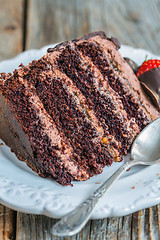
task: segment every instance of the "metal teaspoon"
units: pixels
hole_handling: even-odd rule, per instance
[[[106,192],[108,192],[111,187],[119,178],[123,173],[131,167],[137,165],[150,165],[155,164],[160,162],[160,117],[145,127],[137,137],[134,142],[131,149],[131,159],[127,161],[108,179],[84,202],[79,205],[76,209],[66,215],[59,221],[53,226],[51,231],[53,235],[60,236],[71,236],[79,232],[83,228],[90,218],[95,207],[97,203],[102,197]]]

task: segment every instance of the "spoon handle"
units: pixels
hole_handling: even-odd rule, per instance
[[[82,203],[76,208],[71,212],[66,215],[52,227],[52,234],[58,236],[71,236],[79,232],[85,225],[88,221],[92,213],[95,206],[100,199],[111,187],[119,178],[123,173],[123,172],[127,170],[131,167],[138,164],[136,161],[132,160],[127,162],[123,165],[108,179],[89,197],[86,201]]]

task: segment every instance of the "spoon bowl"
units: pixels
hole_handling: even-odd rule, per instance
[[[135,140],[132,146],[131,151],[131,158],[142,164],[150,165],[160,160],[160,118],[159,118],[147,126],[146,127],[138,136]]]
[[[88,221],[95,207],[98,202],[103,196],[119,178],[124,172],[133,166],[138,165],[150,165],[155,164],[160,162],[160,117],[158,119],[151,123],[146,127],[143,130],[137,137],[134,142],[131,149],[131,159],[126,162],[108,179],[85,201],[78,206],[78,207],[68,214],[64,216],[61,220],[54,225],[52,229],[52,234],[58,236],[71,236],[79,232],[85,225]]]

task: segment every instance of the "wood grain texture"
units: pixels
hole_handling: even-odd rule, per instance
[[[23,10],[24,0],[0,0],[0,60],[2,60],[13,57],[22,51],[23,45]]]
[[[17,218],[17,234],[16,240],[22,240],[20,239],[29,240],[34,239],[43,240],[53,240],[51,239],[60,240],[106,240],[104,239],[111,240],[156,240],[160,239],[160,235],[159,206],[155,206],[148,209],[138,211],[138,212],[122,217],[115,217],[98,220],[90,220],[81,232],[75,236],[62,238],[50,235],[52,225],[58,221],[44,216],[27,214],[23,213],[18,213]]]
[[[0,240],[13,240],[15,237],[15,225],[16,217],[16,213],[8,208],[3,206],[3,205],[0,204]]]
[[[123,44],[128,44],[132,46],[141,48],[145,48],[155,53],[160,54],[160,27],[159,23],[160,19],[160,0],[140,0],[142,1],[136,0],[135,1],[129,0],[125,0],[121,1],[115,0],[113,1],[108,1],[106,4],[106,9],[108,9],[107,14],[111,20],[107,21],[108,29],[108,34],[117,36]]]
[[[101,29],[106,31],[106,18],[102,17],[105,13],[103,7],[103,0],[64,0],[66,1],[60,0],[45,0],[47,1],[39,0],[29,0],[28,3],[27,28],[27,32],[26,36],[27,38],[26,45],[26,49],[33,48],[39,48],[46,44],[64,41],[67,40],[82,36],[82,35],[92,31]]]
[[[127,44],[136,47],[145,48],[155,53],[160,54],[160,24],[159,26],[160,18],[160,0],[134,0],[136,1],[128,0],[121,0],[123,1],[115,0],[71,0],[28,0],[27,29],[26,49],[33,48],[39,48],[46,44],[64,41],[64,40],[73,39],[95,30],[102,30],[106,32],[108,36],[117,36],[123,44]]]

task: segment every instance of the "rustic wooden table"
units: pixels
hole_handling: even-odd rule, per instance
[[[108,36],[117,36],[123,44],[127,44],[136,47],[144,48],[160,55],[160,0],[120,0],[122,1],[114,0],[48,0],[0,0],[0,60],[7,59],[13,57],[22,51],[27,49],[38,48],[50,43],[60,42],[66,40],[75,38],[92,31],[97,30],[104,30]],[[75,236],[68,238],[60,238],[51,236],[50,231],[51,227],[57,220],[49,218],[44,216],[28,214],[14,211],[0,204],[0,240],[14,239],[18,240],[51,239],[70,239],[74,240],[91,239],[120,239],[124,240],[135,239],[160,239],[160,214],[159,205],[122,217],[115,217],[98,220],[91,220],[80,233]]]

